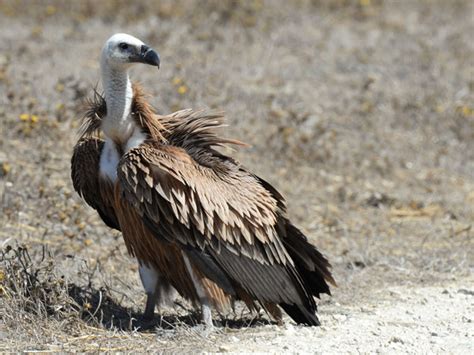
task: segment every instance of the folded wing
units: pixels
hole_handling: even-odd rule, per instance
[[[99,178],[99,172],[100,156],[104,143],[102,140],[95,138],[82,138],[75,146],[71,162],[71,176],[75,190],[80,194],[89,205],[97,211],[102,219],[109,227],[120,230],[120,227],[114,210],[113,191],[113,185]]]
[[[129,151],[121,160],[118,170],[118,176],[123,196],[139,213],[147,227],[151,229],[156,237],[172,243],[177,243],[194,263],[205,275],[231,294],[236,294],[238,289],[242,289],[260,303],[278,303],[298,322],[314,325],[318,324],[312,286],[305,283],[306,276],[299,273],[300,266],[296,265],[291,254],[299,255],[285,246],[291,240],[286,240],[286,219],[280,216],[283,201],[278,201],[259,179],[248,172],[233,160],[209,149],[195,150],[191,156],[185,149],[174,146],[150,142]],[[301,253],[300,259],[305,259],[306,255]]]

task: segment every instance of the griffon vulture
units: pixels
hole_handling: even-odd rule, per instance
[[[140,86],[131,83],[128,70],[136,63],[145,63],[159,68],[160,60],[157,53],[138,39],[126,34],[115,34],[106,41],[101,54],[100,65],[104,97],[96,93],[85,116],[80,139],[75,146],[72,161],[72,179],[74,187],[87,203],[96,210],[107,225],[121,231],[129,253],[138,260],[141,279],[147,296],[144,318],[153,318],[155,305],[166,299],[170,290],[175,289],[183,297],[201,307],[203,323],[212,326],[211,308],[224,309],[235,300],[243,300],[250,309],[261,306],[277,320],[281,321],[280,306],[295,322],[310,325],[319,325],[314,297],[330,292],[328,283],[334,284],[328,261],[287,218],[285,200],[276,189],[233,159],[220,153],[216,148],[241,142],[219,137],[215,130],[223,123],[222,114],[188,109],[164,116],[157,114],[147,100]]]

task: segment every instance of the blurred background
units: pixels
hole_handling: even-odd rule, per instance
[[[291,217],[332,262],[338,286],[332,299],[323,299],[322,312],[335,313],[358,302],[369,302],[378,291],[395,285],[409,287],[470,278],[473,270],[474,170],[474,8],[472,0],[385,1],[381,0],[205,1],[68,1],[0,0],[0,245],[4,250],[0,265],[0,280],[13,296],[11,280],[27,285],[14,252],[20,244],[28,248],[32,261],[30,267],[83,287],[106,288],[112,300],[131,312],[140,310],[143,300],[135,262],[128,257],[120,235],[106,228],[96,215],[74,192],[69,176],[71,156],[85,100],[99,82],[99,54],[104,41],[115,32],[125,32],[138,37],[161,53],[161,70],[144,66],[134,67],[130,76],[144,85],[156,110],[162,114],[189,107],[225,110],[228,124],[223,134],[249,143],[252,147],[230,153],[258,175],[269,181],[286,196]],[[6,327],[16,334],[17,350],[32,342],[29,324],[43,321],[38,314],[24,316],[23,323],[14,317],[2,319]],[[58,325],[71,315],[55,315],[55,322],[47,321],[43,326],[67,337],[72,331]],[[23,307],[0,294],[0,306],[14,313]],[[91,320],[73,326],[84,331]],[[47,259],[53,269],[40,269]],[[85,300],[77,314],[84,315]],[[41,258],[45,245],[49,258]]]

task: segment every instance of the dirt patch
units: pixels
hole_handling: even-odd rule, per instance
[[[473,6],[472,1],[412,1],[401,4],[395,1],[250,1],[244,5],[233,2],[207,1],[199,6],[186,1],[140,2],[105,1],[96,6],[93,1],[37,3],[9,0],[0,3],[0,242],[3,252],[25,244],[30,257],[25,275],[14,259],[3,258],[0,265],[0,350],[137,351],[290,351],[331,353],[350,352],[472,352],[472,274],[474,267],[474,155]],[[165,312],[155,331],[134,331],[130,325],[143,307],[144,296],[139,283],[136,263],[128,257],[119,233],[111,232],[74,192],[69,177],[69,163],[84,99],[98,82],[98,54],[105,38],[117,31],[130,32],[159,50],[163,64],[159,72],[140,66],[131,75],[148,89],[158,111],[165,113],[185,107],[224,109],[227,113],[229,127],[224,134],[252,144],[250,148],[231,153],[257,174],[273,183],[287,198],[291,217],[330,259],[339,287],[319,303],[322,328],[298,328],[289,321],[281,328],[246,312],[216,317],[222,325],[212,334],[204,334],[186,303]],[[37,283],[26,274],[39,270]],[[15,292],[11,280],[19,281]]]

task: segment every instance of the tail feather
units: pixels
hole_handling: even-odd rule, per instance
[[[298,272],[303,280],[304,284],[311,292],[315,296],[319,298],[321,293],[331,294],[328,283],[337,286],[331,274],[330,269],[331,266],[327,259],[309,242],[304,234],[297,228],[288,221],[286,225],[286,236],[284,239],[284,244],[295,263]]]
[[[303,307],[297,305],[283,304],[279,304],[284,310],[295,322],[299,324],[303,324],[311,326],[319,326],[320,324],[319,320],[316,315],[315,311],[311,311]]]
[[[288,220],[286,210],[286,204],[282,195],[270,184],[257,176],[255,176],[262,186],[269,191],[277,203],[277,209],[278,221],[275,227],[295,265],[297,277],[308,298],[312,301],[305,304],[279,304],[292,319],[298,323],[316,326],[321,324],[316,315],[316,306],[314,302],[313,296],[319,297],[321,293],[330,294],[329,284],[336,286],[336,283],[331,274],[330,270],[331,266],[327,259],[308,241],[305,235]]]

